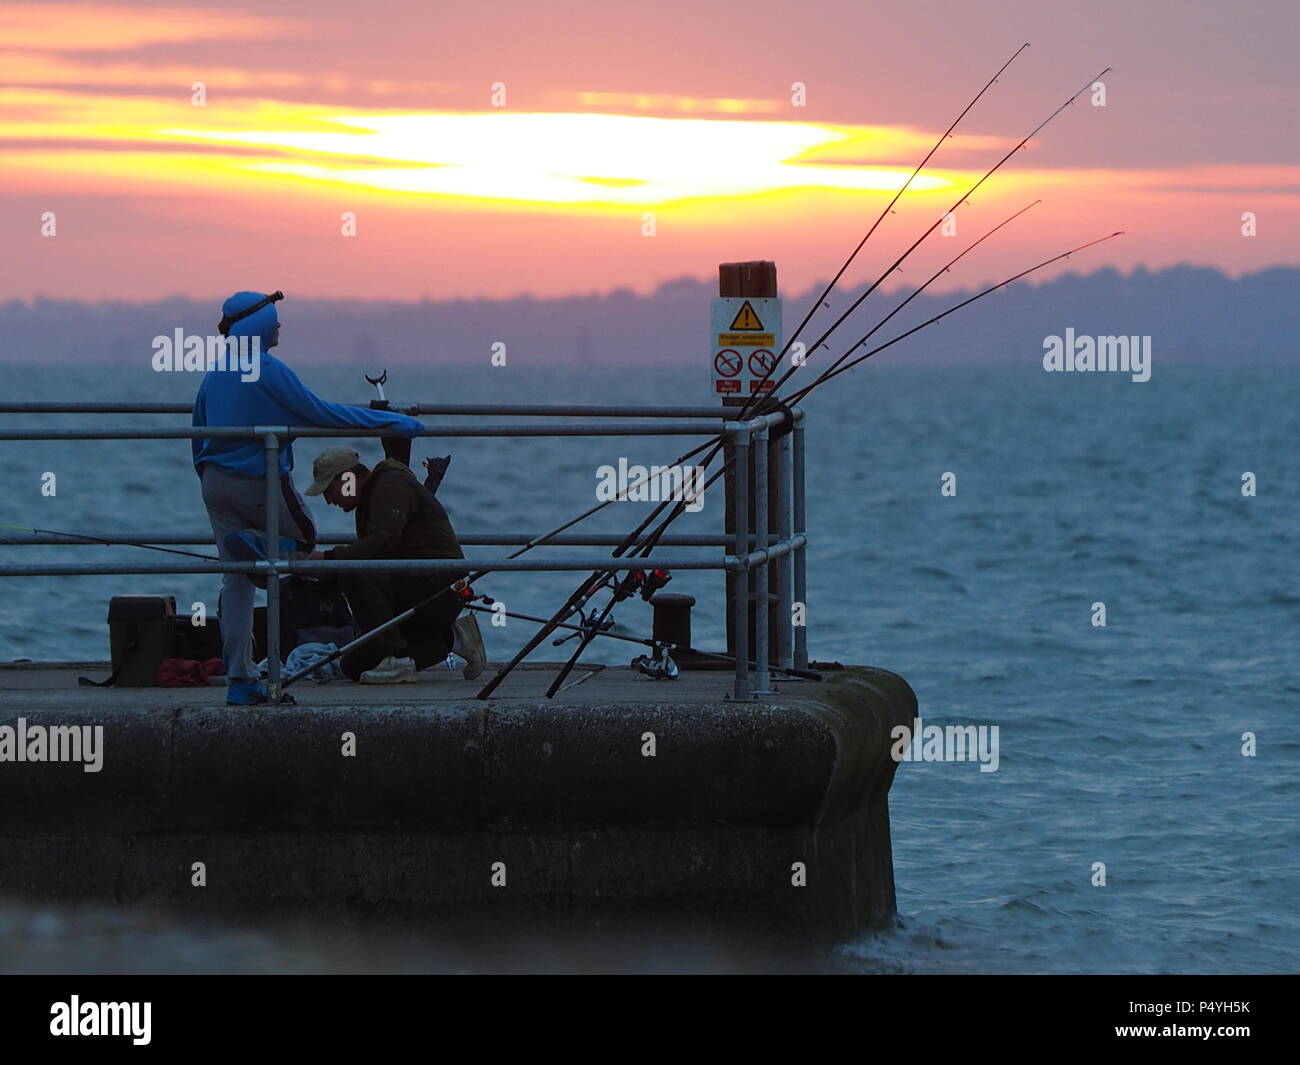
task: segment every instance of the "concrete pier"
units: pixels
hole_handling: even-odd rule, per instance
[[[835,945],[890,920],[895,907],[887,797],[896,766],[889,754],[891,730],[916,716],[916,698],[902,677],[865,666],[825,672],[823,682],[789,681],[758,703],[728,702],[731,673],[683,673],[679,681],[655,681],[623,668],[579,667],[554,701],[542,697],[554,666],[521,667],[486,703],[472,699],[480,684],[441,669],[424,672],[418,684],[368,688],[347,683],[294,685],[298,706],[227,708],[223,689],[96,689],[77,686],[77,674],[107,675],[102,663],[43,668],[17,663],[0,666],[0,727],[103,726],[102,769],[85,773],[82,764],[0,760],[0,894],[49,901],[96,901],[176,909],[197,915],[296,911],[419,914],[446,927],[590,933],[655,930],[769,948],[813,965]]]

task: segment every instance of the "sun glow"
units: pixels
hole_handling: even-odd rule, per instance
[[[227,160],[227,165],[309,181],[342,183],[391,192],[554,204],[655,205],[698,198],[743,196],[802,188],[854,191],[894,191],[902,185],[910,171],[902,168],[850,164],[820,165],[811,158],[818,150],[852,141],[855,130],[801,123],[668,118],[600,114],[514,113],[510,114],[428,114],[319,116],[334,129],[218,130],[171,128],[152,131],[181,144],[207,143],[259,149],[276,157]],[[945,177],[920,174],[911,186],[918,192],[948,186]]]

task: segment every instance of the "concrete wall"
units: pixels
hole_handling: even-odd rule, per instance
[[[0,763],[0,892],[50,900],[100,900],[179,907],[198,914],[228,910],[417,912],[456,924],[481,920],[494,927],[614,929],[630,924],[789,946],[815,954],[891,917],[895,906],[887,796],[896,766],[889,756],[889,730],[915,716],[916,698],[902,678],[884,671],[853,667],[816,684],[790,685],[775,704],[673,703],[671,684],[651,686],[659,700],[607,706],[478,702],[392,707],[179,708],[171,710],[33,709],[22,712],[29,724],[104,724],[106,758],[99,774],[66,764]],[[206,863],[207,887],[190,885],[195,861]],[[356,757],[341,756],[341,735],[356,733]],[[641,755],[644,732],[656,734],[657,756]],[[792,885],[794,862],[807,866],[807,887]],[[490,882],[495,862],[505,862],[506,886]]]

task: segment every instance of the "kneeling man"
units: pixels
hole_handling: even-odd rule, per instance
[[[314,481],[305,494],[322,495],[327,502],[355,515],[357,539],[353,543],[313,552],[310,558],[332,560],[465,558],[444,508],[402,461],[387,458],[371,469],[362,464],[355,449],[338,445],[321,453],[313,464]],[[459,619],[462,603],[455,593],[446,593],[408,620],[343,655],[341,664],[344,675],[364,683],[398,683],[415,680],[417,671],[442,661],[454,650],[466,660],[465,679],[477,678],[485,666],[484,647],[474,614]],[[441,591],[466,574],[462,572],[341,572],[337,577],[359,627],[367,632]]]

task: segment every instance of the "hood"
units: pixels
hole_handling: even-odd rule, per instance
[[[272,337],[279,323],[275,303],[271,303],[255,313],[232,324],[228,336],[232,338],[243,337],[259,337],[262,352],[267,351]],[[226,300],[222,307],[223,316],[234,315],[264,299],[267,294],[242,290]]]

